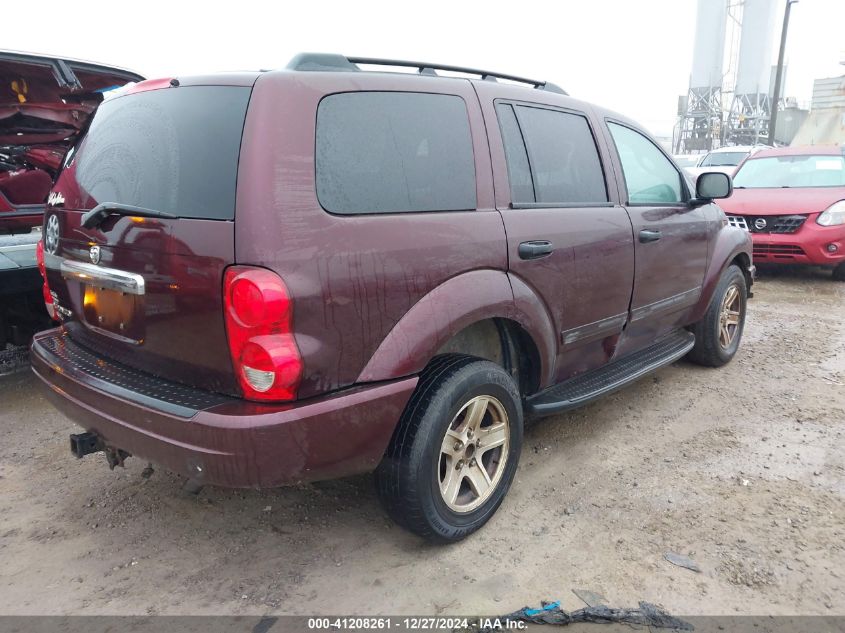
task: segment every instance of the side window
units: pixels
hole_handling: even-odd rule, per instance
[[[512,105],[508,104],[498,104],[497,113],[502,135],[508,169],[512,200],[513,203],[532,203],[536,201],[533,183],[527,154],[521,131]]]
[[[451,95],[393,92],[357,92],[329,95],[321,101],[317,111],[316,138],[316,186],[319,203],[330,213],[347,214],[467,210],[476,208],[476,187],[474,158],[466,105],[460,97]]]
[[[587,120],[584,116],[539,107],[499,104],[497,110],[507,161],[513,203],[580,204],[608,202],[604,177],[596,145]]]
[[[586,118],[581,115],[536,107],[515,106],[515,110],[528,153],[536,198],[536,202],[554,204],[602,203],[609,201],[603,173],[595,141]]]
[[[622,164],[629,202],[634,204],[665,203],[677,203],[684,201],[684,192],[681,182],[681,175],[661,151],[646,137],[630,128],[612,123],[608,123],[609,128]]]

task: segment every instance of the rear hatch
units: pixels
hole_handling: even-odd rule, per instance
[[[237,168],[244,121],[251,85],[181,85],[176,81],[158,80],[140,83],[125,94],[107,100],[99,107],[84,138],[68,152],[62,171],[48,201],[44,226],[45,262],[56,309],[69,336],[85,347],[132,367],[174,381],[224,393],[238,393],[226,339],[222,300],[223,269],[234,262],[234,223]],[[83,226],[85,214],[96,207],[103,210],[95,220]]]

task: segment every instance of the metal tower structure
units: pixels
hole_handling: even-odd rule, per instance
[[[777,8],[782,4],[773,0],[745,0],[742,15],[741,37],[735,87],[732,102],[727,118],[725,142],[730,145],[751,145],[766,141],[771,113],[770,81],[772,69],[772,55]]]
[[[718,145],[722,134],[723,109],[722,104],[722,76],[727,15],[729,0],[698,0],[692,72],[687,97],[680,99],[678,132],[675,145],[675,153],[685,153],[707,151]]]

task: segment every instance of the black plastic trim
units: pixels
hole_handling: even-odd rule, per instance
[[[510,207],[513,209],[537,209],[560,208],[607,208],[619,206],[612,202],[586,202],[580,203],[576,202],[564,203],[540,202],[524,203],[511,203]]]
[[[631,311],[631,321],[634,322],[660,313],[676,311],[695,304],[698,300],[701,294],[701,285],[697,287],[637,308]]]
[[[608,364],[602,367],[575,377],[546,389],[525,401],[525,408],[527,415],[540,416],[558,413],[579,407],[609,393],[613,392],[655,370],[681,358],[691,350],[695,341],[694,334],[685,330],[677,330],[645,349]]]
[[[626,312],[570,329],[561,332],[561,342],[565,345],[570,345],[579,341],[584,342],[588,340],[619,333],[626,322],[629,314]]]
[[[299,53],[289,63],[286,69],[301,71],[361,71],[357,64],[415,68],[419,74],[429,76],[436,76],[436,70],[455,72],[477,75],[483,80],[503,79],[520,83],[528,84],[537,89],[568,95],[565,91],[553,83],[503,73],[452,65],[437,64],[425,62],[380,58],[362,57],[348,57],[337,54],[313,53]]]
[[[237,400],[233,398],[165,380],[118,363],[110,359],[98,355],[73,341],[70,337],[55,331],[37,336],[33,341],[32,352],[61,374],[86,386],[111,396],[174,416],[190,419],[202,410]]]

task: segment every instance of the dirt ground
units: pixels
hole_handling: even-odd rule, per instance
[[[129,459],[126,470],[109,471],[101,454],[77,461],[68,452],[67,437],[76,427],[45,401],[34,377],[27,371],[0,378],[0,614],[379,614],[495,614],[559,598],[566,610],[584,606],[571,590],[586,589],[604,595],[611,606],[634,607],[640,599],[659,604],[675,614],[845,614],[845,287],[820,270],[761,275],[739,355],[727,368],[710,371],[681,361],[585,409],[545,420],[529,429],[516,481],[499,512],[480,533],[455,546],[433,547],[392,525],[379,507],[369,476],[263,492],[205,489],[196,498],[181,491],[181,479],[161,469],[143,479],[144,462]],[[702,568],[700,574],[671,564],[663,558],[668,551],[688,556]]]

